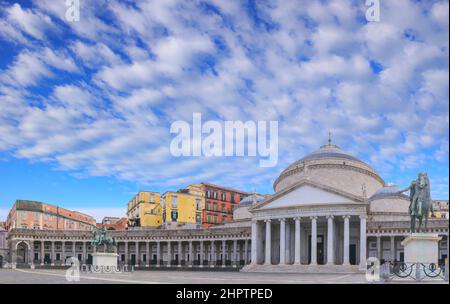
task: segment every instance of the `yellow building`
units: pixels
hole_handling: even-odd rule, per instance
[[[163,221],[166,226],[192,226],[201,225],[201,215],[204,204],[201,193],[196,192],[193,188],[190,192],[187,188],[176,192],[170,191],[165,192],[162,197],[162,217]]]
[[[139,191],[129,202],[127,208],[127,215],[130,227],[157,227],[162,225],[163,223],[162,215],[161,196],[159,192],[147,191]]]

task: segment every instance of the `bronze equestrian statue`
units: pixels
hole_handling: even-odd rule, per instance
[[[420,232],[421,230],[423,220],[424,222],[424,227],[421,232],[426,232],[427,228],[427,224],[429,213],[434,214],[432,205],[432,201],[430,191],[430,184],[429,179],[427,174],[421,171],[418,175],[417,180],[413,180],[409,186],[402,190],[398,192],[401,193],[408,191],[410,191],[410,201],[409,212],[411,219],[411,233]],[[419,221],[419,225],[416,231],[416,219],[420,220]]]
[[[102,245],[106,245],[109,249],[109,245],[116,246],[116,241],[113,237],[107,236],[106,235],[106,229],[105,225],[103,225],[101,230],[95,227],[93,231],[93,239],[91,243],[95,248],[97,248]]]

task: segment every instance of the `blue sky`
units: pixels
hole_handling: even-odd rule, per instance
[[[272,182],[287,165],[326,142],[330,130],[334,143],[372,165],[386,181],[404,186],[421,171],[429,172],[434,199],[448,199],[449,132],[448,85],[449,28],[448,1],[381,1],[380,22],[366,22],[364,1],[138,1],[81,1],[80,22],[67,22],[65,1],[41,0],[37,1],[1,1],[0,7],[0,221],[16,199],[40,200],[93,214],[97,217],[123,214],[128,200],[139,190],[175,190],[195,182],[207,181],[246,190],[272,194]],[[192,121],[192,112],[200,112],[205,120],[279,120],[279,162],[275,168],[261,168],[255,157],[175,158],[169,152],[171,123],[177,120]]]

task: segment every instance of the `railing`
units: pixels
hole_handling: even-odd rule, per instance
[[[448,281],[448,264],[422,263],[415,263],[393,262],[386,262],[381,265],[380,273],[380,277],[385,281],[391,281],[396,278],[405,279],[412,279],[416,281],[422,281],[427,279],[444,280]]]

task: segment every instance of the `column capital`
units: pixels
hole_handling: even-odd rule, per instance
[[[310,219],[313,220],[317,220],[318,218],[318,216],[311,216]]]
[[[329,219],[334,219],[334,215],[327,215],[326,218]]]
[[[271,222],[271,219],[265,219],[264,222],[269,223]]]
[[[361,215],[359,215],[359,217],[362,221],[362,219],[367,219],[367,215],[365,214]]]
[[[297,221],[301,221],[301,217],[299,215],[298,217],[294,217],[294,220]]]
[[[345,215],[341,217],[345,218],[343,219],[350,219],[351,215]]]
[[[283,222],[287,221],[286,220],[286,218],[281,218],[279,219],[280,223]]]

